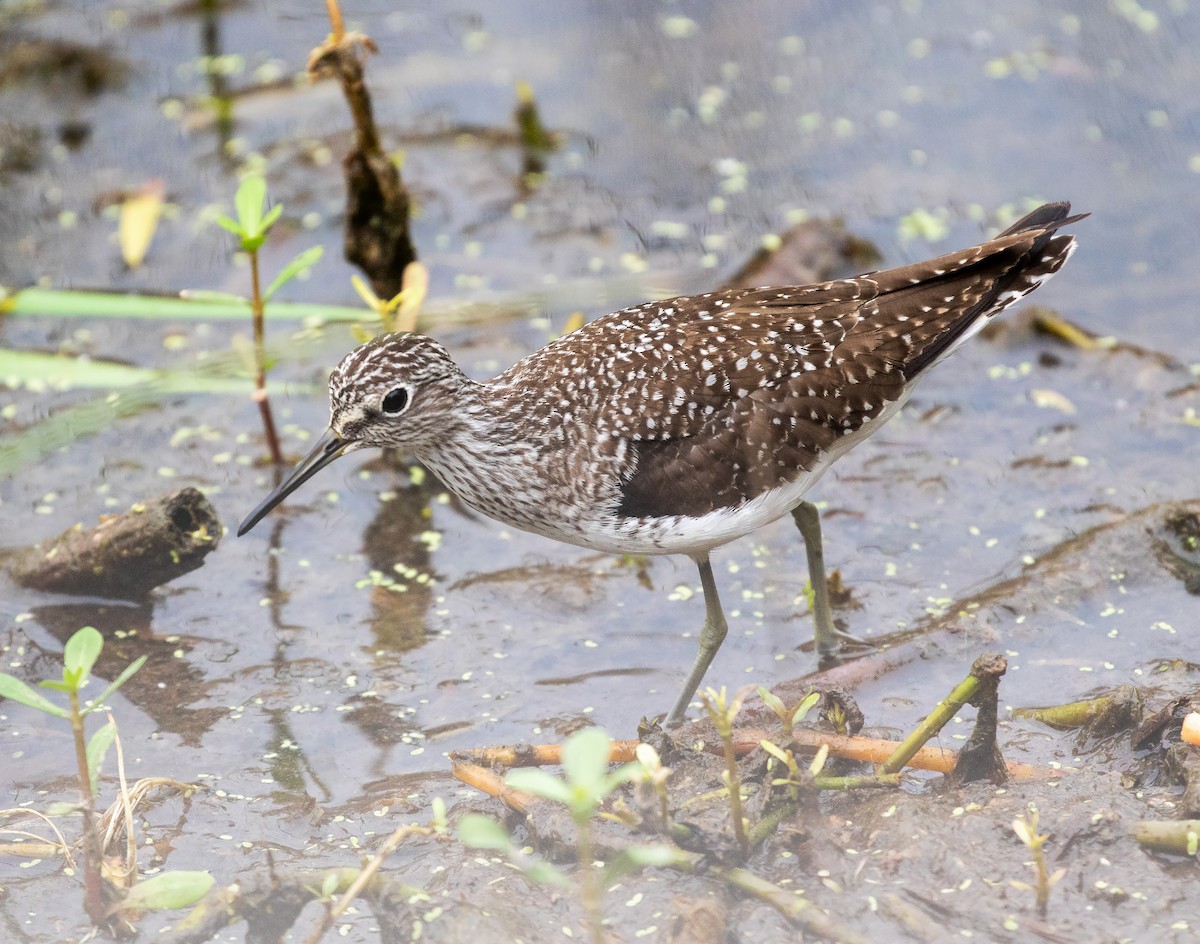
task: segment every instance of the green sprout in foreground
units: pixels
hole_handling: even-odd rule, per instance
[[[741,782],[733,740],[734,722],[752,688],[748,686],[741,688],[730,699],[723,685],[719,690],[709,687],[699,697],[721,739],[726,766],[722,776],[729,798],[732,825],[735,838],[744,858],[749,856],[751,849],[743,807]]]
[[[764,687],[760,685],[755,688],[764,705],[774,712],[782,724],[782,733],[784,737],[790,739],[793,733],[795,723],[804,719],[809,711],[820,701],[820,693],[816,691],[811,691],[798,703],[790,708],[786,707],[782,700]]]
[[[216,223],[238,238],[240,248],[249,258],[251,281],[251,308],[254,340],[253,351],[255,382],[254,400],[258,403],[272,462],[279,466],[284,462],[266,390],[266,376],[268,365],[265,348],[265,306],[280,288],[317,262],[323,253],[323,247],[315,246],[301,252],[284,267],[265,291],[261,290],[258,251],[264,243],[270,230],[282,213],[283,205],[278,203],[266,211],[266,182],[261,175],[251,173],[244,177],[235,194],[236,220],[224,215],[216,217]]]
[[[1039,814],[1036,806],[1030,802],[1026,814],[1014,819],[1011,825],[1020,840],[1032,852],[1035,877],[1035,885],[1031,886],[1027,883],[1015,880],[1010,883],[1015,887],[1035,891],[1037,909],[1040,916],[1045,917],[1050,890],[1065,874],[1066,870],[1061,868],[1050,874],[1046,863],[1043,848],[1050,834],[1038,834]]]
[[[116,905],[110,906],[109,899],[117,897],[111,885],[107,886],[102,876],[103,853],[95,819],[95,803],[100,767],[117,734],[116,724],[110,719],[87,739],[85,729],[85,716],[97,710],[143,666],[147,656],[142,656],[126,667],[97,698],[81,702],[80,693],[90,680],[91,671],[103,648],[103,637],[94,627],[86,626],[74,633],[64,646],[62,678],[41,681],[38,686],[68,695],[68,707],[64,708],[14,676],[0,672],[0,696],[55,717],[68,720],[72,728],[78,781],[81,798],[80,806],[71,810],[83,815],[83,864],[86,912],[95,925],[103,925],[117,909],[132,911],[178,908],[191,904],[204,895],[214,883],[208,872],[172,872],[160,874],[137,884]]]
[[[505,828],[493,818],[477,814],[467,815],[459,825],[459,837],[467,846],[502,851],[531,880],[575,890],[585,911],[592,944],[602,944],[605,939],[602,906],[603,890],[618,878],[644,867],[669,865],[678,861],[681,854],[669,846],[660,844],[627,846],[601,868],[596,868],[592,824],[603,803],[612,792],[635,775],[638,765],[626,764],[613,770],[609,769],[610,738],[602,729],[591,727],[575,733],[565,742],[562,752],[563,780],[537,768],[511,770],[506,777],[506,786],[564,805],[576,825],[579,866],[577,885],[564,872],[549,862],[532,858],[523,850],[518,849]]]

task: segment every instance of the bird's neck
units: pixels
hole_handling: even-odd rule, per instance
[[[464,385],[453,421],[439,438],[417,450],[417,456],[455,494],[468,505],[489,516],[522,528],[530,529],[542,506],[539,484],[539,437],[522,422],[519,409],[504,390],[492,384],[467,381]]]

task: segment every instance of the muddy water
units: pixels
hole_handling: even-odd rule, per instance
[[[1200,356],[1190,291],[1200,243],[1193,219],[1200,155],[1193,109],[1199,17],[1183,0],[1151,6],[1010,2],[1001,14],[958,3],[679,5],[469,8],[361,3],[345,13],[381,47],[368,72],[380,121],[421,207],[413,235],[432,277],[431,303],[553,288],[552,303],[520,318],[432,328],[475,377],[491,374],[560,332],[573,310],[595,315],[659,291],[702,291],[720,282],[765,238],[806,217],[840,216],[891,265],[977,241],[1029,201],[1066,198],[1095,215],[1078,226],[1080,252],[1035,299],[1090,330],[1166,354],[1078,351],[1015,326],[967,347],[926,381],[896,421],[837,465],[810,496],[825,506],[826,555],[854,595],[837,619],[866,639],[914,625],[1024,568],[1071,536],[1155,502],[1196,498]],[[350,845],[391,829],[380,805],[423,819],[430,797],[465,795],[447,776],[446,751],[493,742],[553,740],[583,720],[630,737],[641,715],[665,711],[693,654],[702,611],[695,568],[686,560],[621,561],[523,535],[468,512],[421,474],[358,453],[332,468],[244,540],[227,537],[206,565],[138,608],[92,606],[0,585],[7,670],[30,680],[48,675],[69,632],[90,622],[110,634],[111,674],[143,652],[152,662],[114,701],[131,775],[199,780],[221,792],[151,812],[149,835],[170,842],[169,868],[211,868],[224,882],[261,865],[267,847],[290,865],[347,864]],[[328,27],[317,4],[236,5],[210,18],[164,5],[99,3],[0,12],[8,61],[17,43],[70,43],[106,54],[94,93],[77,59],[10,78],[0,92],[4,144],[0,283],[125,289],[245,289],[247,274],[210,215],[231,200],[240,166],[263,166],[285,221],[263,254],[268,272],[314,242],[328,247],[312,278],[287,287],[291,299],[354,305],[348,266],[340,260],[341,157],[349,128],[336,87],[289,82]],[[4,543],[23,545],[181,483],[202,487],[231,528],[268,490],[256,410],[247,397],[188,396],[120,421],[0,483]],[[1144,681],[1158,659],[1198,659],[1189,639],[1196,598],[1112,574],[1111,593],[1019,614],[980,643],[1010,654],[1002,700],[1011,705],[1070,699],[1096,687]],[[709,677],[716,684],[773,683],[811,671],[803,544],[783,521],[714,555],[731,633]],[[4,318],[0,343],[18,349],[63,349],[150,366],[174,366],[228,347],[246,329],[178,322]],[[23,708],[3,705],[5,806],[68,796],[69,736]],[[325,424],[324,398],[302,392],[355,343],[336,325],[272,373],[276,408],[293,454]],[[919,663],[862,693],[869,722],[906,729],[964,672],[970,660]],[[33,940],[55,940],[49,921],[75,928],[79,917],[60,903],[75,890],[50,861],[21,869],[4,864],[12,925]],[[142,269],[121,264],[106,195],[162,178],[171,206]],[[564,134],[543,186],[528,194],[517,183],[521,155],[506,140],[517,79],[532,83],[545,120]],[[0,392],[6,434],[17,434],[90,394],[17,390]],[[237,94],[229,128],[204,104],[214,67]],[[411,853],[414,885],[437,856]],[[917,234],[908,215],[920,207],[936,224]],[[280,346],[300,325],[271,327]]]

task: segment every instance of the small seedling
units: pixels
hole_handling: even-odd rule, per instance
[[[98,709],[143,666],[147,656],[141,656],[125,668],[97,698],[81,702],[80,693],[90,680],[90,673],[103,648],[103,636],[93,627],[85,626],[72,635],[64,646],[62,678],[39,682],[40,687],[65,693],[68,697],[68,708],[63,708],[14,676],[0,672],[0,696],[70,722],[74,738],[75,755],[81,804],[68,812],[81,812],[83,817],[83,866],[85,890],[85,911],[95,924],[102,925],[116,910],[129,911],[180,908],[195,902],[211,888],[214,879],[206,872],[173,872],[161,874],[137,884],[112,907],[102,874],[103,852],[95,820],[95,802],[101,765],[116,736],[116,724],[110,719],[88,739],[85,732],[85,717]]]
[[[258,253],[272,227],[282,213],[283,205],[278,203],[266,211],[266,182],[262,176],[252,173],[244,177],[235,194],[236,220],[224,215],[216,217],[216,223],[238,238],[240,248],[249,258],[251,278],[251,307],[254,341],[253,355],[255,380],[254,400],[258,403],[272,460],[277,466],[284,463],[266,390],[266,376],[268,365],[265,348],[265,306],[280,288],[316,263],[323,253],[323,247],[315,246],[301,252],[284,267],[264,292],[261,288]]]
[[[1033,855],[1033,865],[1035,876],[1035,886],[1014,879],[1011,883],[1014,887],[1035,891],[1037,908],[1040,916],[1045,917],[1050,890],[1065,874],[1066,870],[1061,868],[1052,873],[1048,872],[1043,851],[1043,847],[1050,834],[1038,834],[1039,813],[1035,805],[1030,802],[1026,814],[1013,820],[1012,827],[1017,836]]]
[[[787,772],[786,776],[772,779],[771,786],[787,786],[793,800],[798,797],[801,788],[816,786],[814,779],[821,773],[827,760],[830,750],[828,745],[821,745],[806,769],[802,771],[794,754],[790,749],[781,748],[773,743],[764,739],[759,742],[760,747],[773,758],[783,764]]]
[[[637,765],[629,764],[609,770],[610,739],[602,729],[592,727],[580,731],[568,738],[563,747],[562,759],[565,781],[537,768],[515,769],[506,776],[506,785],[564,805],[576,825],[579,863],[579,882],[575,886],[565,872],[546,861],[534,859],[518,848],[502,825],[490,817],[474,814],[464,817],[459,826],[459,838],[472,847],[502,851],[527,877],[536,882],[575,889],[584,908],[593,944],[603,944],[602,890],[620,877],[647,866],[666,866],[680,861],[681,854],[670,846],[658,844],[627,846],[600,870],[595,867],[592,822],[606,798],[619,786],[634,776]]]
[[[820,693],[811,691],[798,703],[790,708],[785,707],[783,701],[768,690],[762,686],[757,686],[756,690],[765,706],[772,710],[779,718],[783,727],[783,736],[790,740],[796,723],[803,720],[807,714],[820,700]]]
[[[726,766],[722,776],[729,796],[732,824],[735,837],[743,856],[749,857],[750,846],[742,804],[740,778],[733,741],[733,728],[735,719],[751,689],[749,685],[740,689],[730,699],[723,685],[719,691],[710,687],[699,696],[722,741]]]
[[[363,301],[380,319],[384,332],[411,332],[415,330],[419,313],[428,291],[429,277],[428,270],[419,262],[412,262],[405,267],[402,277],[402,290],[391,298],[386,300],[379,298],[367,283],[357,275],[351,275],[352,286]],[[354,325],[356,337],[363,344],[373,336],[360,326]]]
[[[659,828],[666,830],[669,822],[668,801],[666,783],[672,770],[662,764],[660,756],[652,745],[645,743],[639,743],[635,750],[637,762],[630,776],[638,789],[652,792],[657,810]]]

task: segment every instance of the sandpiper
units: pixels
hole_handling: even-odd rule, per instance
[[[819,651],[834,648],[817,509],[802,497],[832,463],[898,411],[927,369],[1059,269],[1075,249],[1074,237],[1056,231],[1083,216],[1069,216],[1069,203],[1048,203],[981,245],[898,268],[807,286],[740,289],[650,302],[607,315],[545,346],[489,381],[469,380],[440,343],[415,333],[378,336],[346,356],[330,376],[331,424],[312,450],[238,528],[241,536],[311,476],[340,456],[363,447],[395,447],[420,460],[466,504],[510,526],[607,553],[688,554],[698,565],[707,610],[696,659],[667,720],[679,723],[728,630],[708,557],[712,550],[791,512],[806,542]]]

